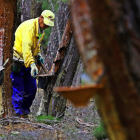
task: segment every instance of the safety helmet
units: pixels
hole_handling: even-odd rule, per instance
[[[54,26],[54,19],[55,17],[54,13],[50,10],[44,10],[41,15],[44,17],[44,24],[45,24],[49,26]]]

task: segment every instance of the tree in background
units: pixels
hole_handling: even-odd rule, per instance
[[[42,12],[42,4],[43,2],[42,1],[38,2],[37,0],[21,0],[23,1],[18,1],[18,3],[20,7],[19,6],[19,11],[21,18],[20,16],[21,22],[23,22],[32,18],[35,18],[40,16]]]
[[[44,2],[43,0],[42,7],[42,11],[47,9],[53,11],[55,14],[56,15],[61,1],[59,0],[45,0]],[[47,48],[46,46],[49,44],[50,39],[48,38],[50,38],[51,30],[55,28],[57,31],[58,33],[59,31],[59,26],[58,25],[54,27],[53,28],[49,28],[46,30],[45,31],[45,35],[42,41],[42,49],[45,56]],[[55,19],[55,22],[56,20],[57,22],[54,23],[56,24],[54,25],[58,24],[58,18],[57,16]]]
[[[60,1],[59,0],[53,1],[55,0],[47,0],[43,1],[43,0],[42,1],[34,0],[18,0],[18,14],[17,12],[18,20],[18,25],[22,22],[29,19],[39,17],[41,15],[42,11],[47,10],[45,9],[50,10],[51,10],[55,13],[57,13],[57,12],[59,5]],[[46,46],[48,45],[49,37],[51,33],[51,29],[53,28],[49,28],[43,32],[45,32],[45,35],[42,41],[41,49],[43,54],[45,55],[47,49]],[[57,30],[59,30],[58,28]]]

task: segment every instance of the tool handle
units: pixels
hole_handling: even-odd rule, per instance
[[[46,69],[42,62],[40,61],[41,66],[45,73],[48,74],[49,73]],[[39,60],[38,56],[36,56],[36,59]]]
[[[40,62],[41,64],[41,66],[45,73],[48,74],[49,73],[46,69],[42,62]]]

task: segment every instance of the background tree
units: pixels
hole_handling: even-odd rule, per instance
[[[20,4],[20,8],[19,6],[21,18],[21,22],[31,19],[31,18],[35,18],[40,16],[42,12],[42,4],[43,2],[42,1],[38,2],[37,0],[21,0],[23,1],[18,1]]]

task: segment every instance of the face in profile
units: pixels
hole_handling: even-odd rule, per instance
[[[49,26],[45,24],[44,23],[44,17],[42,15],[39,20],[39,25],[42,30],[47,29],[45,28],[49,28]]]

